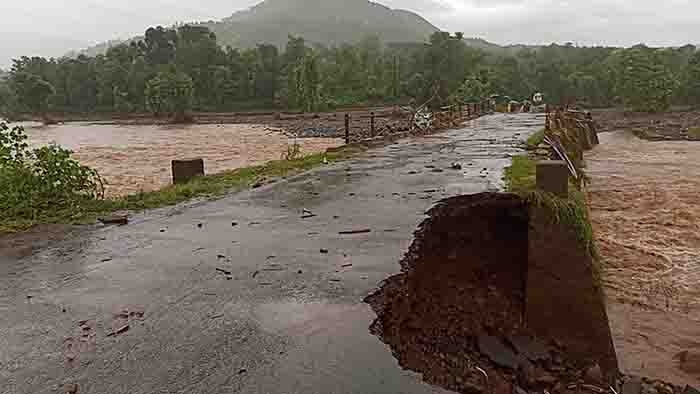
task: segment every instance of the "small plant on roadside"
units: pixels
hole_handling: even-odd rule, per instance
[[[687,133],[690,138],[694,140],[700,140],[700,127],[692,127],[690,128],[689,128]]]
[[[36,149],[30,149],[24,129],[18,126],[11,128],[6,124],[0,122],[0,223],[16,222],[21,223],[34,223],[48,217],[56,217],[58,212],[69,216],[78,212],[85,206],[104,197],[104,184],[102,179],[94,169],[81,165],[70,156],[72,152],[56,145],[51,145]]]
[[[293,144],[288,146],[286,151],[282,156],[282,160],[292,161],[295,160],[299,160],[299,159],[303,158],[303,152],[302,152],[300,144],[295,140]]]
[[[530,136],[526,141],[526,145],[528,150],[536,150],[539,146],[541,144],[544,142],[545,134],[545,130],[543,129],[535,133]]]

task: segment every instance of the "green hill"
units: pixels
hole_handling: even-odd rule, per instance
[[[282,46],[286,44],[289,35],[304,37],[309,42],[330,45],[357,42],[368,36],[377,36],[384,42],[422,42],[439,29],[422,17],[412,12],[392,9],[382,5],[364,0],[267,0],[249,9],[238,12],[218,22],[202,23],[216,34],[221,45],[236,47],[250,47],[260,43],[266,43]]]

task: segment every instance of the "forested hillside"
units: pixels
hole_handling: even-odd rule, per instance
[[[142,40],[111,47],[105,55],[60,59],[22,58],[15,61],[0,91],[2,112],[152,112],[158,114],[183,113],[189,111],[224,111],[273,107],[314,111],[350,104],[423,101],[435,95],[434,106],[457,100],[476,100],[496,93],[523,100],[539,90],[550,104],[575,101],[586,106],[606,106],[623,104],[632,109],[663,110],[673,103],[696,104],[700,102],[700,56],[695,47],[656,49],[639,46],[627,49],[552,45],[535,49],[523,48],[513,54],[488,52],[466,46],[461,34],[434,33],[427,43],[386,44],[375,37],[368,37],[353,45],[312,46],[302,37],[289,37],[282,51],[270,43],[242,49],[218,46],[216,35],[203,26],[184,25],[175,29],[149,28]]]
[[[288,35],[304,37],[310,43],[331,46],[346,43],[356,43],[368,36],[375,36],[384,42],[426,42],[429,36],[439,30],[419,15],[405,10],[393,10],[385,6],[365,0],[267,0],[247,10],[238,12],[219,22],[211,22],[202,24],[211,29],[217,36],[221,45],[243,48],[253,47],[260,43],[265,43],[282,47],[286,44]]]
[[[284,48],[290,35],[304,37],[309,45],[335,46],[347,43],[355,44],[369,36],[378,37],[381,41],[390,43],[413,42],[426,42],[432,33],[439,31],[436,27],[419,15],[409,11],[391,9],[383,5],[365,0],[266,0],[249,9],[237,12],[230,16],[219,21],[198,22],[189,24],[206,27],[216,34],[218,42],[222,47],[253,48],[260,44],[276,45],[279,49]],[[80,54],[89,56],[104,55],[109,47],[144,38],[138,37],[121,42],[113,41],[99,44],[79,52],[73,52],[69,54],[72,58]],[[474,41],[480,45],[489,43]]]

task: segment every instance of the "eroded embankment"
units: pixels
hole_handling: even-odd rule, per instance
[[[519,390],[548,390],[552,393],[566,392],[572,384],[577,388],[585,382],[607,388],[608,382],[616,384],[616,362],[602,300],[593,275],[592,261],[572,234],[562,229],[519,196],[510,194],[485,193],[450,198],[442,201],[428,212],[429,216],[418,229],[413,243],[401,264],[402,273],[386,280],[378,291],[366,299],[379,315],[371,330],[388,344],[403,367],[422,373],[426,381],[464,393],[486,392],[509,393]],[[579,265],[578,269],[568,270],[551,266]],[[553,235],[555,247],[543,246]],[[568,249],[577,253],[560,253]],[[545,254],[531,252],[544,249]]]

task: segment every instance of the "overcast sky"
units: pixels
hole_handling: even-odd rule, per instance
[[[571,42],[581,45],[632,45],[642,42],[652,45],[680,45],[700,42],[700,1],[696,0],[441,0],[385,0],[380,2],[394,8],[403,8],[418,12],[443,30],[464,32],[466,36],[480,37],[499,44],[519,43],[540,44]],[[240,9],[250,7],[256,0],[0,0],[0,67],[7,67],[11,58],[26,55],[59,56],[71,49],[79,49],[111,39],[127,38],[141,33],[149,26],[223,18]]]

